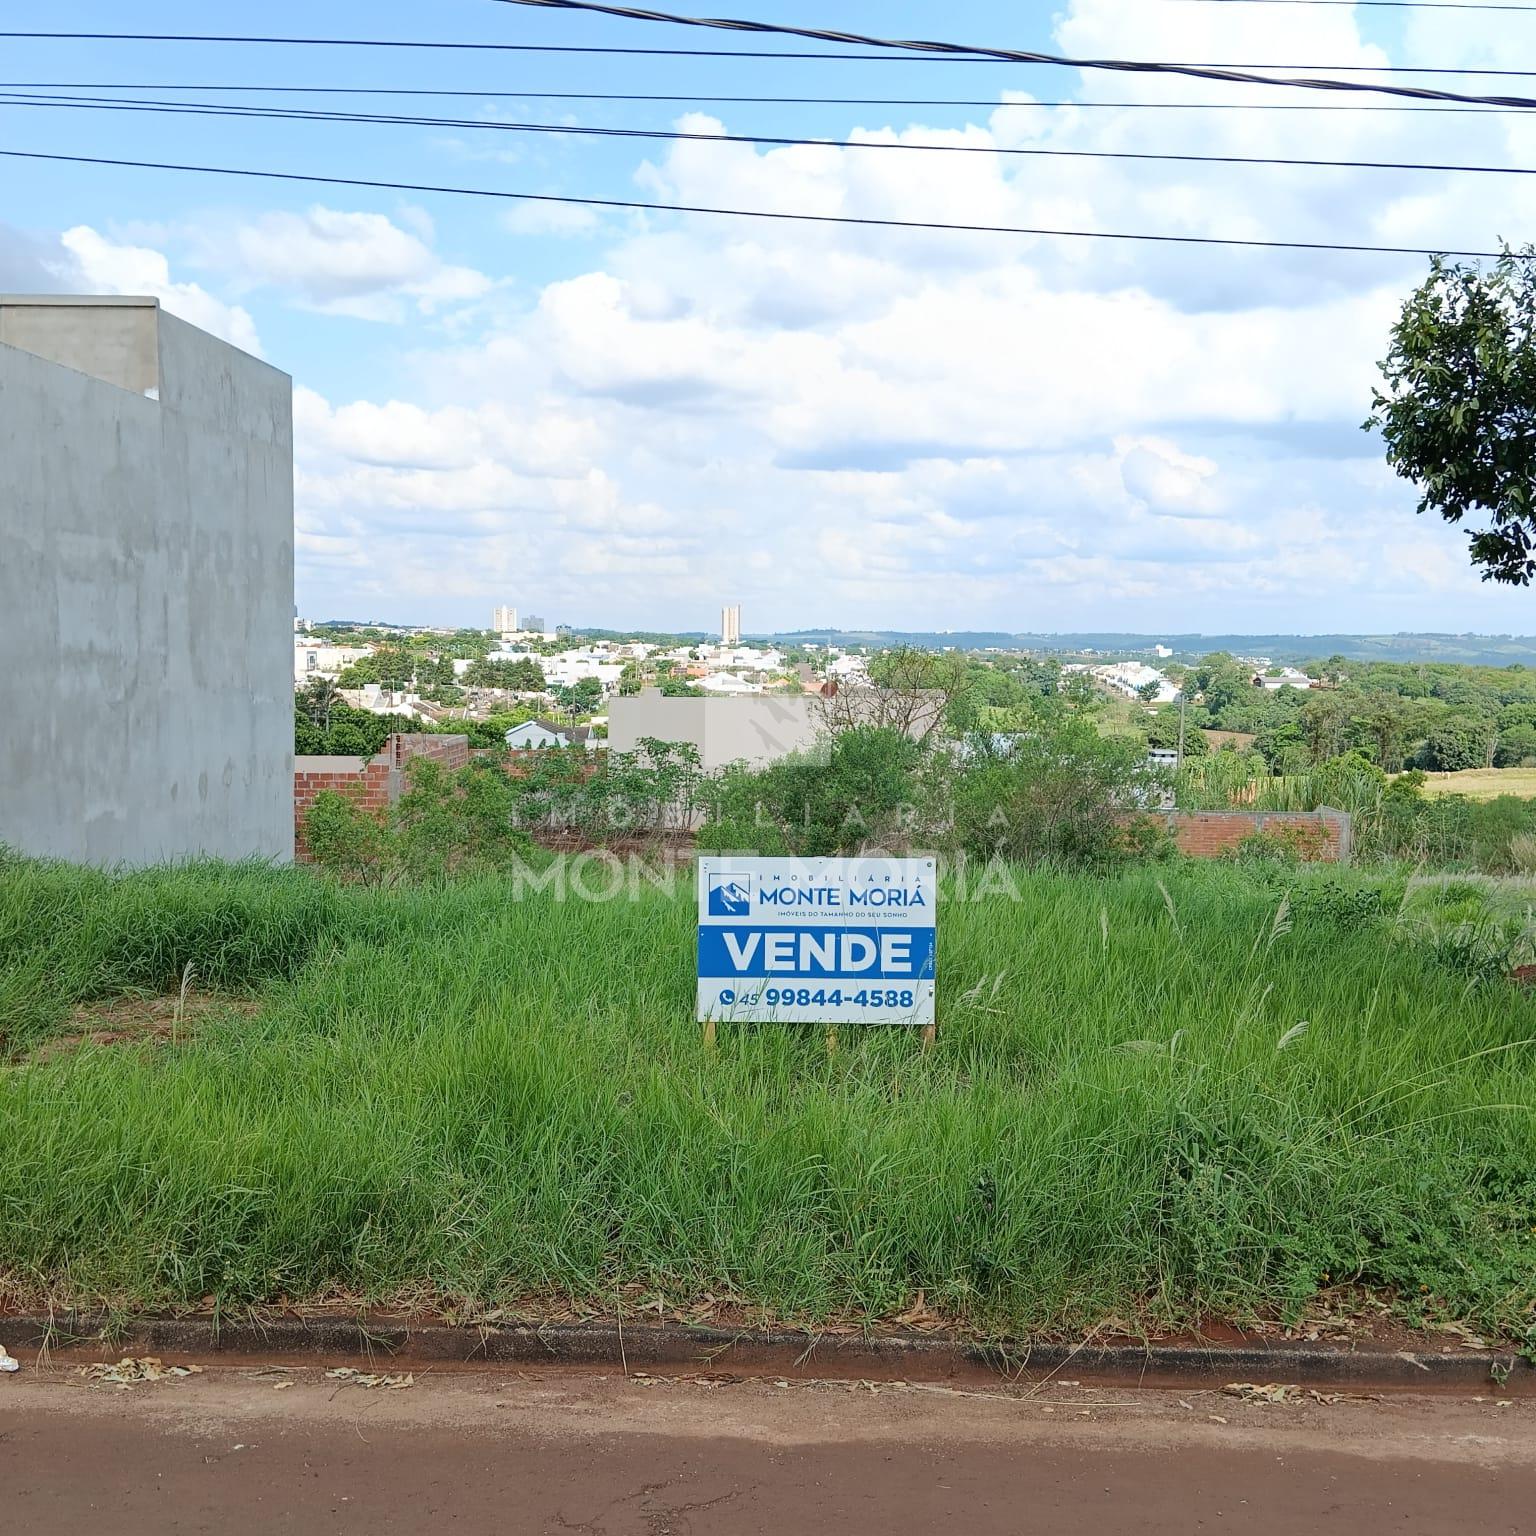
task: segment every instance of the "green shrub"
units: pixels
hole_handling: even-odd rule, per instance
[[[500,764],[475,761],[454,772],[430,757],[413,757],[406,766],[407,788],[397,803],[382,815],[362,806],[352,795],[332,790],[322,791],[306,815],[303,832],[311,857],[318,866],[341,879],[366,883],[387,883],[399,880],[442,880],[459,873],[503,869],[532,850],[532,841],[517,825],[519,790]]]
[[[773,850],[800,857],[832,856],[872,848],[895,850],[909,845],[917,819],[917,802],[925,795],[918,771],[924,760],[923,750],[902,732],[889,727],[857,726],[834,735],[823,753],[793,756],[758,770],[731,768],[705,789],[708,817],[699,833],[702,847]]]
[[[1154,783],[1138,740],[1102,736],[1090,721],[1074,716],[1040,720],[1036,728],[1013,737],[1000,750],[984,739],[974,743],[971,757],[950,788],[951,845],[972,859],[1084,867],[1116,864],[1137,851],[1139,835],[1131,831],[1135,811]]]

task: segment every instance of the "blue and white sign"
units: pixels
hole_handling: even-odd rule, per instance
[[[934,1022],[936,943],[937,873],[933,859],[768,859],[709,855],[698,860],[698,1016],[701,1021],[879,1023],[925,1026]]]

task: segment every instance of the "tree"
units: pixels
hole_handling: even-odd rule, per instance
[[[1150,680],[1136,689],[1136,696],[1144,705],[1153,705],[1157,703],[1161,689],[1161,683],[1157,680]]]
[[[1293,718],[1281,721],[1256,735],[1255,748],[1264,759],[1272,774],[1280,775],[1300,773],[1306,766],[1309,758],[1305,735],[1299,722]]]
[[[1369,744],[1375,762],[1388,773],[1395,772],[1402,767],[1406,721],[1403,711],[1397,699],[1390,694],[1371,695],[1365,708],[1353,718],[1353,724],[1362,739]]]
[[[337,684],[326,678],[314,678],[307,683],[297,696],[296,703],[299,712],[322,734],[330,730],[333,712],[340,700],[340,691]]]
[[[471,687],[493,688],[507,691],[538,692],[544,690],[545,680],[542,668],[533,657],[521,657],[514,660],[502,659],[482,659],[473,661],[464,674],[464,682]]]
[[[1345,750],[1350,727],[1349,706],[1345,699],[1336,692],[1324,692],[1309,698],[1302,709],[1300,722],[1313,763],[1319,764],[1338,756]]]
[[[1432,260],[1429,278],[1406,300],[1381,368],[1386,388],[1373,391],[1373,411],[1364,426],[1381,430],[1391,468],[1420,489],[1419,513],[1437,512],[1450,524],[1472,515],[1487,519],[1487,526],[1469,534],[1471,560],[1487,580],[1528,586],[1536,572],[1536,294],[1536,248],[1528,246],[1518,253],[1507,249],[1489,270]]]
[[[1149,747],[1167,750],[1179,750],[1181,739],[1180,708],[1176,705],[1166,705],[1146,721],[1146,739]],[[1186,721],[1182,730],[1184,758],[1205,756],[1209,751],[1209,743],[1203,732]]]
[[[791,756],[757,770],[735,765],[702,790],[710,815],[700,834],[700,848],[755,849],[764,855],[823,856],[854,853],[869,847],[889,849],[905,845],[910,837],[910,812],[920,793],[916,775],[923,751],[906,733],[892,727],[853,726],[835,735],[824,759],[816,754]]]
[[[559,706],[574,717],[595,712],[601,704],[603,697],[602,683],[595,677],[579,678],[574,684],[553,688],[552,695]]]
[[[1141,843],[1128,812],[1145,801],[1149,777],[1141,745],[1135,738],[1102,736],[1092,721],[1068,712],[1045,712],[1031,731],[1018,735],[1000,752],[985,738],[977,741],[970,761],[950,786],[953,844],[975,859],[1087,866],[1105,864],[1125,856]]]
[[[1213,725],[1222,723],[1219,717],[1251,689],[1251,675],[1228,652],[1213,652],[1206,656],[1190,675],[1189,682],[1202,698]]]
[[[1498,767],[1519,766],[1536,758],[1536,725],[1521,722],[1503,730],[1499,734],[1495,751],[1494,765]]]
[[[1453,772],[1488,766],[1495,738],[1492,723],[1478,720],[1455,719],[1429,733],[1421,753],[1421,765],[1435,771]]]
[[[964,661],[955,656],[928,652],[912,647],[900,647],[877,656],[870,664],[870,684],[841,686],[834,695],[824,696],[819,707],[824,725],[834,734],[860,727],[896,730],[918,741],[926,741],[945,724],[957,720],[967,724],[972,711],[969,673]]]

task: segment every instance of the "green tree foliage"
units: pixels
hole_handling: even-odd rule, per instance
[[[532,842],[517,824],[518,788],[499,764],[476,760],[456,772],[427,757],[416,757],[407,764],[407,789],[387,814],[379,817],[345,793],[328,790],[319,795],[305,818],[305,837],[315,863],[344,879],[367,882],[440,881],[457,875],[501,869],[532,852]]]
[[[462,680],[466,686],[522,692],[542,692],[546,686],[542,666],[532,656],[514,659],[478,659],[465,670]]]
[[[1494,756],[1494,767],[1508,767],[1526,765],[1536,761],[1536,724],[1520,723],[1499,731]]]
[[[561,709],[573,716],[590,715],[600,708],[604,695],[602,683],[595,677],[579,678],[574,684],[556,687],[552,691],[552,696]]]
[[[1167,750],[1178,750],[1180,743],[1180,710],[1178,705],[1165,705],[1146,721],[1146,739],[1149,747]],[[1202,757],[1209,752],[1209,743],[1201,730],[1187,718],[1187,710],[1183,733],[1185,758]]]
[[[1241,699],[1254,692],[1250,672],[1227,652],[1216,652],[1207,656],[1191,672],[1187,685],[1196,691],[1214,721]]]
[[[1448,723],[1429,734],[1419,755],[1418,766],[1440,772],[1451,772],[1487,767],[1494,750],[1495,732],[1490,722],[1460,719]]]
[[[1389,695],[1377,695],[1362,700],[1351,719],[1357,738],[1368,744],[1374,761],[1387,772],[1397,772],[1403,765],[1406,715],[1401,703]]]
[[[1299,719],[1293,717],[1279,721],[1256,734],[1255,749],[1265,760],[1271,773],[1278,775],[1298,773],[1305,769],[1310,760],[1306,736]]]
[[[1357,815],[1375,812],[1387,787],[1387,773],[1358,749],[1340,754],[1317,768],[1312,775],[1309,791],[1314,804],[1344,810]]]
[[[312,683],[295,698],[295,752],[300,755],[347,755],[371,758],[381,750],[386,739],[393,733],[421,733],[424,727],[416,718],[395,714],[381,715],[350,706],[337,698],[323,709],[317,703],[319,683]]]
[[[796,755],[758,770],[732,767],[704,790],[709,817],[699,835],[700,848],[808,857],[855,853],[866,847],[894,848],[902,846],[910,830],[913,803],[921,791],[916,777],[923,750],[903,732],[890,727],[856,726],[833,737],[825,753]]]
[[[1128,813],[1144,801],[1150,781],[1140,743],[1132,738],[1103,736],[1088,719],[1068,713],[1043,714],[1032,730],[1016,735],[1000,749],[985,737],[973,743],[971,760],[951,784],[952,845],[974,858],[1095,867],[1119,860],[1138,846]]]
[[[1310,695],[1300,710],[1300,722],[1312,763],[1321,763],[1342,753],[1350,743],[1352,715],[1349,700],[1338,692],[1324,692]]]
[[[868,686],[845,686],[822,704],[826,725],[835,734],[858,726],[893,729],[921,742],[939,734],[969,729],[977,722],[982,701],[974,693],[974,673],[971,664],[960,654],[937,653],[903,645],[883,652],[870,661]]]
[[[1391,333],[1389,353],[1381,365],[1384,387],[1373,392],[1374,409],[1365,426],[1381,431],[1391,468],[1420,489],[1419,513],[1434,512],[1452,524],[1472,515],[1486,524],[1469,535],[1470,556],[1486,580],[1528,586],[1536,569],[1531,549],[1536,538],[1536,262],[1529,246],[1519,253],[1508,251],[1489,269],[1448,264],[1443,258],[1433,258],[1429,277],[1407,300]]]

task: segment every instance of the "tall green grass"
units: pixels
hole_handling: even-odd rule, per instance
[[[940,911],[940,1039],[930,1053],[899,1030],[844,1030],[831,1053],[821,1030],[722,1028],[711,1051],[693,1021],[693,916],[687,889],[604,905],[527,896],[490,882],[390,891],[332,888],[304,873],[204,866],[113,878],[16,863],[0,871],[0,1017],[21,1041],[37,1037],[73,998],[116,987],[172,984],[189,959],[205,982],[265,988],[256,1018],[215,1018],[178,1048],[89,1047],[0,1069],[0,1260],[20,1284],[142,1303],[251,1302],[339,1291],[380,1299],[411,1289],[495,1304],[542,1291],[607,1302],[634,1283],[674,1298],[732,1294],[787,1318],[876,1317],[902,1310],[916,1294],[979,1327],[1033,1333],[1118,1316],[1155,1323],[1300,1305],[1331,1277],[1392,1289],[1403,1301],[1514,1330],[1529,1327],[1536,1263],[1536,1004],[1506,983],[1469,979],[1411,936],[1360,877],[1176,866],[1109,877],[1017,873],[1019,899],[950,900]]]

